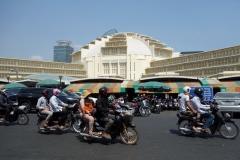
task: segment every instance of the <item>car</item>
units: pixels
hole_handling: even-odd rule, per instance
[[[238,92],[217,92],[214,96],[213,100],[217,103],[219,107],[222,112],[240,112],[240,93]]]
[[[80,92],[73,92],[76,94],[80,96],[81,98],[82,94],[81,92]]]
[[[69,96],[76,98],[80,100],[80,96],[72,92],[66,91],[63,92]]]
[[[37,104],[38,99],[42,96],[42,90],[44,89],[48,90],[49,94],[48,95],[48,99],[50,99],[53,94],[53,89],[55,88],[40,88],[26,87],[28,88],[14,89],[9,89],[8,92],[8,96],[9,100],[14,101],[18,101],[18,104],[26,106],[26,108],[25,112],[28,113],[33,110],[37,110],[36,106]],[[58,96],[59,99],[65,103],[70,104],[77,103],[79,100],[77,98],[70,96],[69,96],[63,92],[60,92]]]

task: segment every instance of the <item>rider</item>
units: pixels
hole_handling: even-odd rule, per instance
[[[197,96],[195,96],[191,99],[191,103],[194,109],[198,111],[201,115],[201,118],[207,118],[207,119],[202,128],[201,131],[207,133],[211,133],[210,129],[209,131],[209,126],[210,126],[214,118],[214,115],[210,113],[209,113],[205,110],[209,110],[210,109],[210,105],[205,105],[201,104],[201,99],[203,98],[202,94],[203,92],[202,88],[195,88],[194,93]]]
[[[80,112],[80,116],[84,117],[83,118],[88,120],[89,122],[89,135],[93,136],[91,135],[93,135],[92,130],[93,132],[93,126],[94,120],[93,116],[92,116],[88,114],[85,114],[87,113],[83,110],[86,105],[85,104],[85,100],[90,100],[89,97],[91,93],[87,90],[85,90],[82,92],[82,96],[80,100],[80,106],[79,108]]]
[[[63,106],[68,106],[68,105],[62,102],[57,96],[61,91],[58,89],[54,89],[53,91],[53,95],[50,99],[50,109],[53,113],[53,116],[58,117],[60,117],[58,121],[58,124],[56,125],[58,129],[62,130],[64,127],[62,126],[66,117],[66,115],[67,113],[63,110],[67,109]]]
[[[97,118],[106,123],[106,125],[104,131],[102,133],[102,137],[106,138],[107,139],[111,139],[111,136],[109,134],[111,130],[111,128],[114,122],[115,116],[113,114],[114,114],[114,110],[108,109],[111,107],[109,103],[108,102],[108,96],[107,94],[108,88],[104,87],[101,87],[99,90],[99,94],[100,94],[96,102],[97,114]],[[111,114],[109,113],[113,113]]]
[[[195,131],[196,133],[197,131],[197,130],[195,126],[196,122],[197,122],[197,118],[201,117],[200,116],[196,110],[192,107],[190,102],[190,98],[192,98],[192,95],[191,97],[190,92],[191,88],[189,86],[185,86],[183,89],[184,93],[182,94],[180,99],[179,102],[180,102],[179,107],[181,111],[184,115],[187,115],[193,117],[193,121],[191,125],[191,129]]]
[[[44,127],[49,129],[50,127],[48,125],[49,120],[53,114],[52,110],[51,112],[50,109],[48,102],[48,98],[47,100],[48,94],[49,92],[47,90],[43,90],[42,93],[42,97],[39,98],[37,104],[36,108],[38,108],[40,113],[42,114],[46,114],[48,115],[45,121],[44,126]]]
[[[2,92],[2,94],[0,94],[0,107],[2,107],[5,112],[5,118],[2,120],[6,123],[9,123],[10,107],[10,105],[8,101],[7,95],[8,91],[7,89],[3,89]]]

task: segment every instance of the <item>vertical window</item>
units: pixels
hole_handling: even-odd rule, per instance
[[[120,68],[126,68],[126,63],[120,63]]]
[[[120,74],[126,74],[126,69],[120,69]]]
[[[109,63],[103,63],[104,70],[105,68],[109,68]]]
[[[118,72],[118,69],[112,69],[112,74],[116,74],[117,76]]]
[[[112,53],[118,53],[118,49],[116,48],[112,48]]]
[[[111,63],[111,67],[114,68],[118,68],[118,64],[116,63]]]

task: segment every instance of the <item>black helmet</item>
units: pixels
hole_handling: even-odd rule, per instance
[[[99,90],[99,94],[103,96],[107,96],[107,94],[108,88],[104,86],[105,87],[101,87]]]
[[[200,98],[204,97],[202,95],[203,91],[202,88],[195,88],[194,93],[194,94]]]
[[[49,94],[48,90],[42,90],[42,95],[44,96],[48,96],[48,92]]]

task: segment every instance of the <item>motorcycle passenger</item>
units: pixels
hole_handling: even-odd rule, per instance
[[[194,93],[197,96],[195,96],[191,99],[191,103],[194,109],[198,111],[201,115],[201,118],[207,118],[207,119],[202,128],[201,131],[207,133],[211,133],[210,129],[209,131],[209,126],[210,126],[214,118],[214,115],[210,113],[209,113],[205,110],[209,110],[210,109],[210,105],[205,105],[201,104],[201,99],[203,98],[202,94],[203,92],[202,88],[195,88]]]
[[[115,116],[110,114],[114,114],[114,110],[108,109],[111,107],[109,103],[108,102],[108,97],[107,93],[108,89],[109,88],[103,87],[99,89],[99,94],[100,94],[96,102],[97,114],[97,118],[102,121],[106,123],[104,131],[102,133],[102,137],[106,138],[107,139],[111,139],[111,136],[109,134],[111,130],[111,128],[114,122]]]
[[[3,89],[2,92],[2,94],[0,94],[0,107],[1,107],[4,112],[5,110],[5,118],[2,120],[6,123],[9,123],[9,119],[11,108],[10,110],[10,105],[8,101],[7,95],[8,91],[7,89]]]
[[[47,116],[46,121],[45,119],[44,127],[50,129],[50,127],[48,125],[49,120],[53,114],[53,113],[54,112],[50,111],[50,107],[48,103],[48,93],[50,93],[46,90],[43,90],[42,93],[42,97],[39,98],[37,104],[36,108],[38,108],[40,113],[42,114],[46,114]]]
[[[68,105],[62,102],[57,96],[61,91],[58,89],[54,89],[53,91],[53,95],[50,99],[50,109],[53,113],[53,116],[58,117],[59,117],[58,124],[57,123],[56,127],[61,130],[65,127],[62,126],[66,117],[67,113],[63,110],[67,109],[63,106],[68,106]]]
[[[190,92],[191,88],[189,86],[185,86],[183,89],[184,93],[182,94],[180,99],[179,102],[180,102],[179,107],[181,111],[182,114],[193,117],[193,121],[190,127],[191,127],[191,129],[195,131],[196,133],[197,131],[197,130],[195,126],[196,122],[197,122],[197,118],[201,117],[200,116],[200,114],[191,106],[190,99],[192,96],[191,97]]]
[[[89,135],[93,136],[91,135],[93,135],[92,130],[93,132],[93,126],[94,120],[93,116],[92,116],[88,114],[85,114],[87,113],[83,110],[85,106],[85,101],[89,99],[89,95],[91,94],[88,90],[84,90],[82,93],[82,96],[80,100],[80,105],[79,109],[81,118],[82,116],[85,120],[86,118],[89,122]]]

